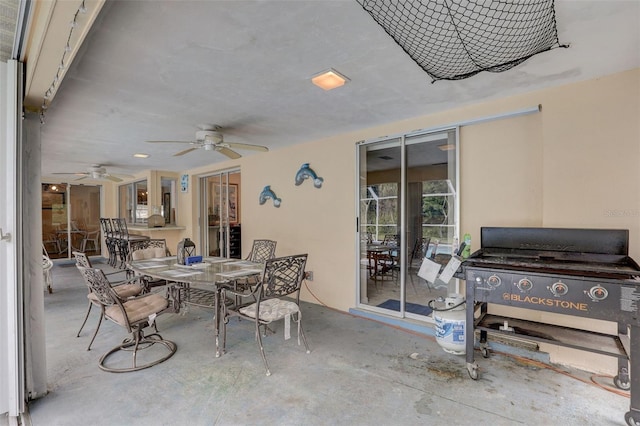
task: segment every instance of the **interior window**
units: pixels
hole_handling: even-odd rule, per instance
[[[146,180],[143,180],[120,186],[119,189],[119,217],[125,218],[128,223],[146,223],[149,214],[148,207],[148,186]]]

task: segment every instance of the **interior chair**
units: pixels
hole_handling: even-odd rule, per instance
[[[43,239],[43,244],[46,251],[46,245],[50,245],[52,249],[51,251],[56,254],[60,253],[62,250],[61,244],[59,239],[56,233],[52,233],[46,235],[45,239]],[[48,257],[48,252],[47,255]]]
[[[53,267],[53,263],[49,257],[49,256],[47,251],[43,243],[43,256],[42,260],[43,274],[44,283],[50,295],[52,292],[52,275],[51,270]]]
[[[307,254],[301,254],[266,260],[261,277],[256,285],[249,289],[239,292],[231,288],[222,288],[222,296],[241,297],[252,296],[256,299],[241,305],[223,305],[222,325],[223,329],[223,351],[225,347],[227,328],[230,317],[235,316],[251,320],[255,325],[255,336],[264,364],[267,376],[271,375],[264,349],[260,329],[262,325],[266,329],[267,325],[275,321],[284,319],[285,325],[285,339],[289,339],[289,332],[290,322],[292,317],[298,326],[298,345],[302,336],[307,353],[311,353],[302,327],[301,314],[299,303],[300,289],[305,273]]]
[[[87,247],[88,245],[92,245],[93,251],[100,251],[100,229],[95,229],[97,230],[87,232],[87,233],[84,237],[81,242],[80,251],[86,253]]]
[[[394,246],[398,246],[399,242],[399,235],[397,234],[385,234],[383,241],[383,245]]]
[[[275,257],[275,253],[277,242],[273,240],[263,239],[255,239],[253,243],[251,250],[248,255],[246,259],[247,260],[252,262],[261,263],[265,262],[267,260]]]
[[[134,279],[111,282],[114,291],[118,297],[124,300],[142,294],[145,290],[145,284]],[[92,308],[94,305],[100,309],[100,316],[95,330],[87,349],[90,350],[92,344],[96,337],[104,316],[105,307],[100,301],[99,297],[90,288],[87,297],[89,302],[86,314],[76,337],[80,337],[80,334],[86,323]],[[86,254],[81,252],[73,252],[76,262],[76,267],[92,268],[91,262]],[[109,276],[119,274],[126,271],[117,271],[105,274],[105,276]]]
[[[170,307],[169,300],[157,293],[147,294],[137,297],[124,300],[114,291],[102,270],[77,266],[85,281],[104,309],[104,317],[125,328],[131,336],[123,340],[123,342],[110,350],[99,359],[99,369],[110,372],[131,372],[151,367],[167,360],[174,355],[178,347],[175,343],[164,339],[157,332],[147,335],[143,332],[145,328],[155,323],[156,316],[162,313]],[[132,362],[113,362],[108,366],[109,357],[121,351],[123,355],[132,354]],[[149,351],[160,346],[164,348],[159,357],[155,354],[146,356],[142,362],[138,363],[138,352],[143,351]]]
[[[109,254],[109,259],[108,263],[115,268],[119,254],[119,248],[118,239],[114,231],[111,219],[109,218],[99,218],[100,222],[102,231]]]
[[[422,258],[426,257],[428,248],[430,243],[430,237],[420,237],[416,238],[413,249],[410,256],[409,265],[410,267],[413,266],[413,262],[415,259],[422,260]]]
[[[389,252],[378,254],[376,257],[378,274],[377,278],[384,279],[386,276],[393,280],[397,280],[397,273],[399,270],[398,260],[399,260],[399,234],[385,234],[382,245],[389,247]]]

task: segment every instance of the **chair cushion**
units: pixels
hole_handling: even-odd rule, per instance
[[[134,251],[131,255],[133,260],[142,260],[156,258],[165,257],[165,249],[161,247],[150,247],[148,248]]]
[[[129,300],[123,303],[130,324],[132,324],[148,318],[151,315],[159,312],[167,308],[169,304],[168,299],[158,294],[152,294]],[[126,320],[121,309],[116,305],[108,307],[105,311],[105,315],[120,325],[126,327]]]
[[[281,299],[268,299],[260,303],[260,314],[259,319],[266,322],[269,322],[281,319],[288,315],[299,312],[299,307],[295,302]],[[240,311],[242,314],[255,319],[256,313],[256,305],[255,303],[248,306],[241,308]]]
[[[133,284],[125,284],[112,287],[116,293],[120,298],[125,299],[130,297],[139,295],[144,289],[142,285],[138,283]],[[98,299],[92,291],[87,297],[93,302],[99,303]]]

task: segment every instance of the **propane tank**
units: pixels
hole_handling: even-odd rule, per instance
[[[466,323],[465,300],[463,296],[459,294],[450,294],[445,300],[445,307],[438,309],[433,307],[433,315],[436,326],[436,341],[442,347],[445,352],[458,355],[464,355],[466,352],[465,338],[466,328]]]

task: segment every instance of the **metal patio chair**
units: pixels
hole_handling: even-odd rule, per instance
[[[145,290],[144,282],[140,282],[140,280],[131,279],[110,283],[113,287],[114,292],[122,299],[127,299],[142,294]],[[88,306],[86,314],[81,326],[76,336],[79,337],[87,321],[93,305],[100,309],[100,316],[96,328],[88,346],[87,350],[91,350],[91,346],[95,339],[104,317],[105,306],[100,301],[99,297],[88,287],[89,291],[87,295],[88,301]],[[86,254],[81,252],[73,252],[76,262],[76,267],[92,268],[91,262]],[[125,272],[126,271],[116,271],[104,275],[109,276]]]
[[[307,254],[301,254],[266,260],[262,275],[257,284],[251,288],[239,292],[231,288],[222,288],[223,297],[242,297],[253,296],[256,300],[240,305],[223,305],[223,350],[226,344],[226,335],[229,318],[235,316],[254,321],[256,338],[266,371],[267,377],[271,374],[264,350],[260,328],[264,326],[265,332],[268,324],[283,319],[285,323],[285,339],[289,339],[288,331],[291,318],[298,324],[298,345],[301,336],[308,354],[310,350],[302,326],[299,298],[301,284],[304,278]]]
[[[275,253],[277,241],[265,239],[255,239],[253,243],[251,250],[246,259],[251,262],[262,263],[267,260],[275,257]]]
[[[104,317],[125,328],[131,336],[123,340],[123,342],[110,350],[99,359],[99,369],[110,372],[129,372],[144,369],[163,362],[173,356],[177,349],[177,345],[173,342],[164,339],[157,332],[147,335],[143,332],[145,328],[155,323],[156,316],[169,309],[171,305],[167,298],[155,293],[147,294],[129,299],[123,299],[114,291],[102,270],[77,266],[81,273],[87,285],[100,303],[104,308]],[[148,351],[157,345],[164,347],[164,353],[160,352],[162,356],[153,355],[145,356],[142,363],[138,363],[138,352],[143,351]],[[113,360],[112,355],[119,353],[132,355],[132,362],[113,362],[107,366],[107,360]]]

